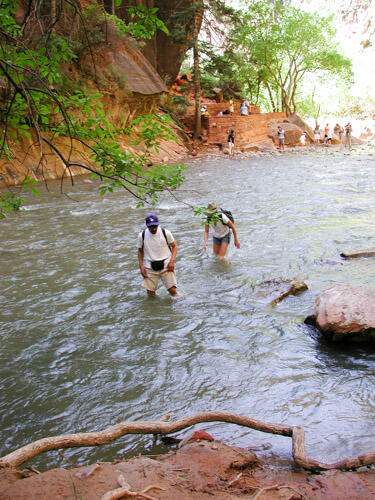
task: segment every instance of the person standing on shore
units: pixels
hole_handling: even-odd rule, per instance
[[[329,126],[327,133],[327,144],[332,144],[333,131],[331,127]]]
[[[351,145],[351,139],[352,127],[349,121],[348,123],[345,127],[345,147],[348,145],[350,149]]]
[[[243,116],[247,116],[248,114],[248,106],[244,103],[246,102],[242,102],[240,108],[240,114]]]
[[[227,139],[229,152],[229,156],[233,155],[234,153],[234,146],[235,138],[234,129],[232,129],[229,134]]]
[[[229,111],[232,116],[234,113],[234,102],[232,98],[229,101]]]
[[[277,129],[278,137],[278,141],[279,147],[281,151],[284,151],[285,147],[284,148],[285,137],[285,133],[284,128],[283,130],[281,126],[278,126],[278,131]]]
[[[147,228],[139,233],[137,241],[139,267],[144,280],[142,286],[146,288],[148,296],[155,296],[158,285],[159,278],[162,280],[170,295],[177,296],[177,281],[175,271],[175,261],[177,253],[177,244],[171,232],[167,229],[160,227],[158,218],[156,214],[151,213],[146,216],[146,224]]]
[[[234,224],[224,212],[224,211],[218,208],[215,202],[210,202],[207,208],[212,214],[212,216],[219,215],[213,227],[213,250],[215,255],[222,259],[225,258],[226,253],[230,240],[230,231],[232,230],[234,238],[235,247],[240,248],[240,244],[237,237],[237,233]],[[208,245],[209,229],[209,216],[207,222],[205,225],[204,250],[206,250]],[[226,212],[230,215],[230,213]]]
[[[342,126],[338,124],[338,132],[340,143],[342,143],[342,139],[344,132],[344,130]]]
[[[317,123],[316,126],[314,130],[314,138],[315,144],[319,144],[320,142],[320,131],[319,126]]]

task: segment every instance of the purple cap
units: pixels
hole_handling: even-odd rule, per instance
[[[152,213],[151,213],[146,216],[146,226],[157,226],[159,225],[159,221],[157,215]]]

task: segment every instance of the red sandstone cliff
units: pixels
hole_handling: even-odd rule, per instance
[[[141,51],[150,63],[167,83],[170,84],[174,81],[178,74],[186,52],[191,45],[190,35],[187,30],[178,40],[172,36],[167,35],[159,29],[150,40],[146,40]],[[165,24],[171,32],[175,23],[173,16],[186,11],[193,4],[193,0],[187,0],[183,2],[179,0],[138,0],[136,4],[143,5],[148,8],[158,8],[157,15]],[[135,3],[130,0],[124,0],[121,6],[116,10],[116,14],[124,20],[128,20],[127,8]]]

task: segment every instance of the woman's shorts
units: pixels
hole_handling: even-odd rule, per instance
[[[213,236],[213,243],[219,245],[223,243],[230,243],[231,232],[229,231],[227,235],[221,238],[216,238],[218,237]]]
[[[177,281],[175,271],[169,271],[165,269],[159,271],[155,271],[149,268],[146,268],[147,272],[147,277],[143,280],[142,286],[148,290],[152,291],[156,291],[158,287],[159,277],[162,281],[167,290],[177,285]]]

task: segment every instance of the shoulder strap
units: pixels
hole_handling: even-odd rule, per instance
[[[171,252],[171,247],[167,239],[166,232],[164,227],[161,227],[163,234],[169,249]]]

